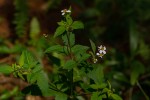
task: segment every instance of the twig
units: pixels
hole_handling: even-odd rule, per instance
[[[146,100],[150,100],[149,98],[139,83],[138,81],[137,84],[137,85],[141,91],[144,95],[146,99]]]

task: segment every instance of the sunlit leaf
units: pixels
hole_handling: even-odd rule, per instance
[[[25,56],[23,51],[22,53],[19,60],[19,65],[22,66],[24,65],[24,62]]]

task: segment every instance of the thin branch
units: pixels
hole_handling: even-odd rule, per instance
[[[138,81],[137,84],[137,85],[141,91],[144,95],[146,99],[146,100],[150,100],[149,98],[139,83]]]

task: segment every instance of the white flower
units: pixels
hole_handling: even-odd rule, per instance
[[[63,9],[65,10],[61,10],[62,15],[65,15],[67,13],[71,13],[71,10]]]
[[[44,37],[48,37],[48,34],[43,34]]]
[[[98,60],[95,58],[93,58],[93,62],[96,63],[97,63]]]
[[[98,47],[99,54],[100,53],[106,54],[106,47],[101,45],[101,46]]]
[[[102,58],[104,54],[102,53],[96,53],[97,56]]]
[[[102,58],[106,53],[106,47],[101,45],[101,46],[98,47],[98,53],[96,53],[97,56]]]

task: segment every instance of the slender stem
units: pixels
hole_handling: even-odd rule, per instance
[[[133,88],[132,86],[129,90],[129,100],[132,100],[132,96]]]
[[[141,91],[144,95],[146,99],[146,100],[150,100],[149,98],[139,83],[138,81],[137,84],[137,85]]]
[[[73,94],[73,70],[72,68],[70,72],[69,72],[71,76],[70,79],[70,99],[74,99]],[[70,59],[74,60],[73,59],[72,52],[71,50],[70,39],[70,33],[71,32],[67,31],[67,35],[68,43],[67,49],[69,54],[70,54]]]
[[[70,84],[71,88],[70,86],[71,95],[71,99],[75,98],[73,96],[73,69],[70,71],[71,75],[71,80],[70,78],[71,83],[70,81],[71,85]]]

